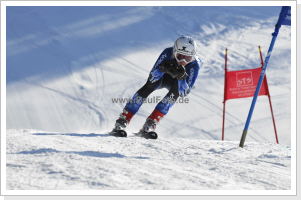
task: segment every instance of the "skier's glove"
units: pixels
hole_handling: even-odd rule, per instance
[[[186,81],[187,80],[183,80],[179,81],[179,94],[181,97],[185,97],[186,96],[190,93],[190,89]]]
[[[176,78],[179,80],[185,80],[188,76],[188,74],[186,72],[184,67],[180,65],[181,71],[180,69],[179,74]]]
[[[185,68],[177,63],[175,59],[170,59],[172,60],[167,60],[162,63],[161,63],[159,67],[160,71],[164,72],[168,74],[173,78],[177,78],[179,80],[183,80],[187,78],[188,76],[188,75],[185,70]]]

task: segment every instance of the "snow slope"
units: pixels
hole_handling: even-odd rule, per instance
[[[54,190],[86,189],[123,190],[228,190],[289,190],[291,181],[290,169],[291,165],[290,147],[281,145],[271,144],[248,143],[243,149],[237,146],[236,142],[225,142],[210,140],[202,140],[179,138],[172,140],[168,138],[161,138],[155,141],[137,137],[121,138],[117,139],[104,133],[66,133],[44,132],[33,130],[26,130],[22,131],[12,129],[6,133],[10,135],[7,144],[7,169],[8,189],[16,189],[41,190],[45,189]]]
[[[226,130],[226,143],[218,141],[221,137],[224,72],[223,57],[224,49],[229,48],[229,64],[230,70],[258,67],[260,62],[257,48],[260,44],[265,55],[281,7],[105,7],[8,7],[7,12],[7,134],[7,157],[8,185],[10,189],[51,188],[93,188],[114,189],[121,180],[112,175],[120,168],[124,169],[124,179],[129,181],[126,185],[138,189],[161,189],[192,188],[209,189],[208,182],[214,181],[211,189],[222,189],[234,187],[253,189],[289,189],[290,153],[291,128],[290,81],[290,27],[282,27],[276,43],[267,72],[270,91],[275,114],[280,145],[270,145],[275,143],[274,132],[267,97],[259,97],[248,134],[246,143],[248,150],[240,150],[236,148],[238,144],[251,102],[251,98],[227,101]],[[111,103],[113,98],[129,98],[144,84],[151,68],[163,49],[173,45],[173,41],[181,34],[191,34],[197,41],[198,55],[204,62],[193,91],[189,96],[189,104],[176,104],[158,126],[159,141],[147,141],[131,137],[126,140],[106,137],[104,134],[111,130],[124,105],[123,103]],[[146,118],[155,106],[154,102],[142,106],[128,128],[129,134],[140,129]],[[180,179],[176,172],[184,173],[183,184],[158,186],[165,180]],[[94,183],[89,182],[94,172],[90,164],[94,162],[98,164],[100,178]],[[250,181],[236,162],[239,156],[247,160],[241,161],[248,172],[255,172]],[[165,169],[170,171],[162,180],[157,180],[149,174]],[[233,176],[233,180],[223,177],[215,181],[211,173],[220,175],[223,171],[222,166],[229,168],[225,176]],[[153,92],[151,97],[164,95],[166,90]],[[275,167],[267,177],[267,171],[261,171],[267,166]],[[218,165],[219,159],[230,160],[221,166]],[[207,175],[197,174],[200,169],[205,170]],[[140,165],[145,166],[139,171],[132,174]],[[255,165],[259,166],[256,172],[250,168]],[[191,161],[194,154],[198,155],[195,161]],[[196,183],[193,177],[201,178]],[[230,167],[231,162],[238,165]],[[226,183],[219,186],[218,181]],[[178,168],[182,165],[189,169]],[[179,171],[171,171],[172,167]],[[147,176],[144,181],[142,174]],[[113,169],[106,169],[108,165]],[[238,180],[240,176],[245,178]],[[163,161],[165,155],[167,160]]]

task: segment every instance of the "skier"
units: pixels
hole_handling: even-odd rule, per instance
[[[184,97],[190,92],[198,76],[198,74],[201,64],[201,60],[196,55],[196,45],[194,40],[188,36],[180,36],[175,42],[173,47],[166,48],[160,55],[150,73],[147,81],[144,86],[139,89],[125,106],[120,116],[116,121],[115,126],[110,134],[117,137],[126,137],[127,135],[125,129],[132,118],[142,105],[144,100],[155,90],[163,88],[167,88],[169,91],[166,95],[157,105],[154,110],[147,119],[141,130],[136,135],[150,139],[157,139],[157,135],[154,131],[159,121],[167,114],[169,110],[174,104],[179,96]]]

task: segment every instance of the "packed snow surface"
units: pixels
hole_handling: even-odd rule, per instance
[[[178,138],[177,139],[163,138],[156,140],[149,140],[131,135],[127,138],[119,138],[108,136],[105,132],[97,133],[66,133],[44,132],[32,130],[9,130],[7,166],[8,189],[34,189],[38,190],[49,189],[62,190],[77,189],[126,190],[243,190],[290,190],[290,170],[291,164],[290,147],[267,143],[249,143],[243,148],[238,147],[238,142],[229,141],[225,142],[220,141]]]

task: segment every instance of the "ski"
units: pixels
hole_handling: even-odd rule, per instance
[[[157,139],[158,137],[157,133],[152,131],[153,132],[143,132],[133,133],[133,135],[138,137],[142,137],[146,139]],[[109,132],[109,135],[116,137],[127,137],[127,132],[123,130],[114,130],[116,131]]]
[[[142,137],[146,139],[157,139],[158,137],[157,133],[153,131],[149,132],[142,132],[134,133],[135,136]]]
[[[123,130],[114,130],[108,134],[116,137],[127,137],[127,132]]]

